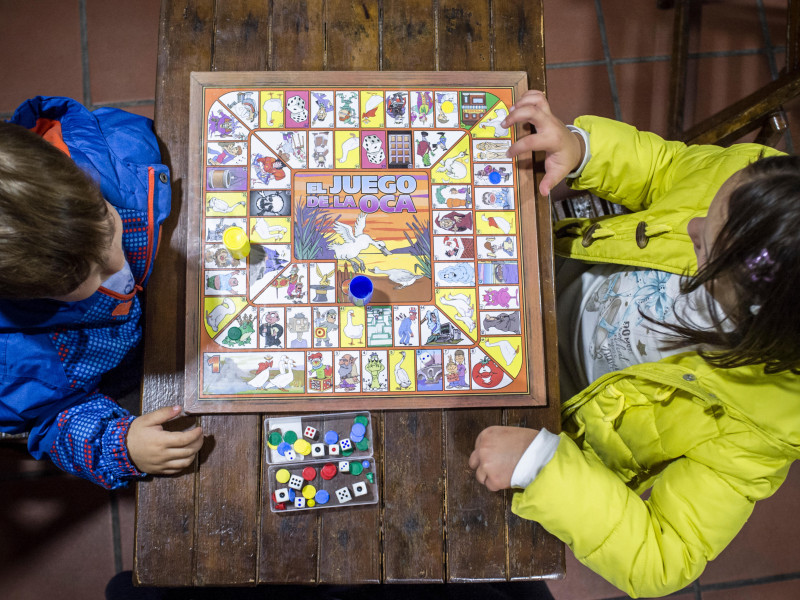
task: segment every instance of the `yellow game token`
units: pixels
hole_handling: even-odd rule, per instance
[[[315,506],[316,504],[315,500],[314,499],[311,499],[307,500],[306,506],[310,508]]]
[[[233,226],[227,228],[223,234],[223,243],[230,252],[233,258],[240,259],[246,258],[250,252],[250,243],[246,233],[242,228]]]
[[[303,487],[302,492],[303,497],[309,500],[315,497],[316,493],[316,488],[312,485],[307,485]]]
[[[311,444],[307,441],[302,439],[298,439],[293,445],[293,449],[299,454],[305,456],[311,453]]]
[[[287,483],[291,477],[290,472],[286,469],[279,469],[275,475],[276,480],[280,483]]]

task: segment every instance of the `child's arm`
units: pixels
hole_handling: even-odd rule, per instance
[[[199,426],[185,431],[167,431],[161,425],[179,416],[182,410],[181,406],[173,406],[159,409],[136,418],[131,424],[127,437],[127,447],[130,458],[138,469],[149,474],[168,475],[177,473],[190,466],[203,443],[202,430]]]

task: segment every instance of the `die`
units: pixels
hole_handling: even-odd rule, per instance
[[[304,481],[303,477],[301,475],[293,474],[290,478],[288,485],[292,489],[299,490],[303,487]]]
[[[316,444],[312,444],[311,449],[311,453],[312,457],[325,457],[325,445],[321,443]]]
[[[366,135],[363,140],[362,146],[367,153],[376,153],[382,150],[382,143],[380,138],[376,135]]]
[[[294,502],[294,506],[297,508],[305,508],[306,506],[306,498],[302,496],[296,496]]]
[[[316,428],[309,426],[307,426],[304,431],[304,437],[310,439],[310,440],[314,440],[317,438],[318,432]]]
[[[339,503],[344,503],[350,501],[352,498],[348,488],[344,487],[336,491],[336,495]]]
[[[290,491],[286,488],[280,488],[275,491],[275,499],[278,503],[290,501]]]
[[[297,459],[297,455],[295,451],[291,449],[290,450],[286,450],[284,454],[284,458],[289,461],[294,461]]]
[[[353,445],[350,439],[348,438],[343,438],[339,443],[340,446],[342,451],[352,450],[353,449]]]
[[[356,497],[366,495],[368,490],[365,482],[361,481],[356,483],[352,485],[354,494]]]
[[[338,456],[340,453],[340,449],[338,444],[333,444],[328,446],[328,453],[332,456]]]
[[[350,469],[350,465],[349,461],[340,461],[338,467],[339,473],[349,473]]]

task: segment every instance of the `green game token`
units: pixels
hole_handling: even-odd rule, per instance
[[[355,444],[356,448],[360,451],[365,451],[369,449],[369,440],[365,437],[362,441],[358,442]]]
[[[276,430],[269,433],[268,440],[269,444],[273,446],[277,446],[283,441],[283,437],[280,432]]]
[[[239,340],[242,336],[242,332],[241,328],[235,326],[230,328],[229,328],[227,336],[232,340]]]
[[[284,441],[286,441],[289,445],[293,444],[297,441],[298,437],[296,433],[293,431],[289,431],[285,433],[284,437]]]
[[[357,462],[354,462],[350,464],[349,471],[351,475],[357,476],[361,474],[363,470],[363,468],[361,464]]]
[[[353,454],[353,449],[348,449],[350,450],[345,450],[341,451],[341,455],[344,457],[347,457]]]
[[[367,416],[363,415],[358,416],[354,418],[354,423],[359,423],[365,426],[365,427],[369,425],[369,420]]]
[[[374,483],[374,474],[371,472],[367,472],[366,475],[367,480],[371,483]]]

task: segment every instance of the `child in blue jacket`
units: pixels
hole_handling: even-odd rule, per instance
[[[71,99],[39,96],[20,105],[9,123],[0,123],[0,431],[8,433],[29,432],[28,447],[35,459],[47,454],[58,467],[110,489],[149,474],[173,474],[190,465],[203,442],[201,428],[180,432],[164,431],[162,424],[180,414],[181,406],[169,407],[135,418],[99,389],[101,377],[128,359],[141,340],[139,293],[147,282],[157,250],[160,226],[170,211],[170,191],[167,167],[160,164],[160,155],[149,119],[106,107],[92,112]]]

